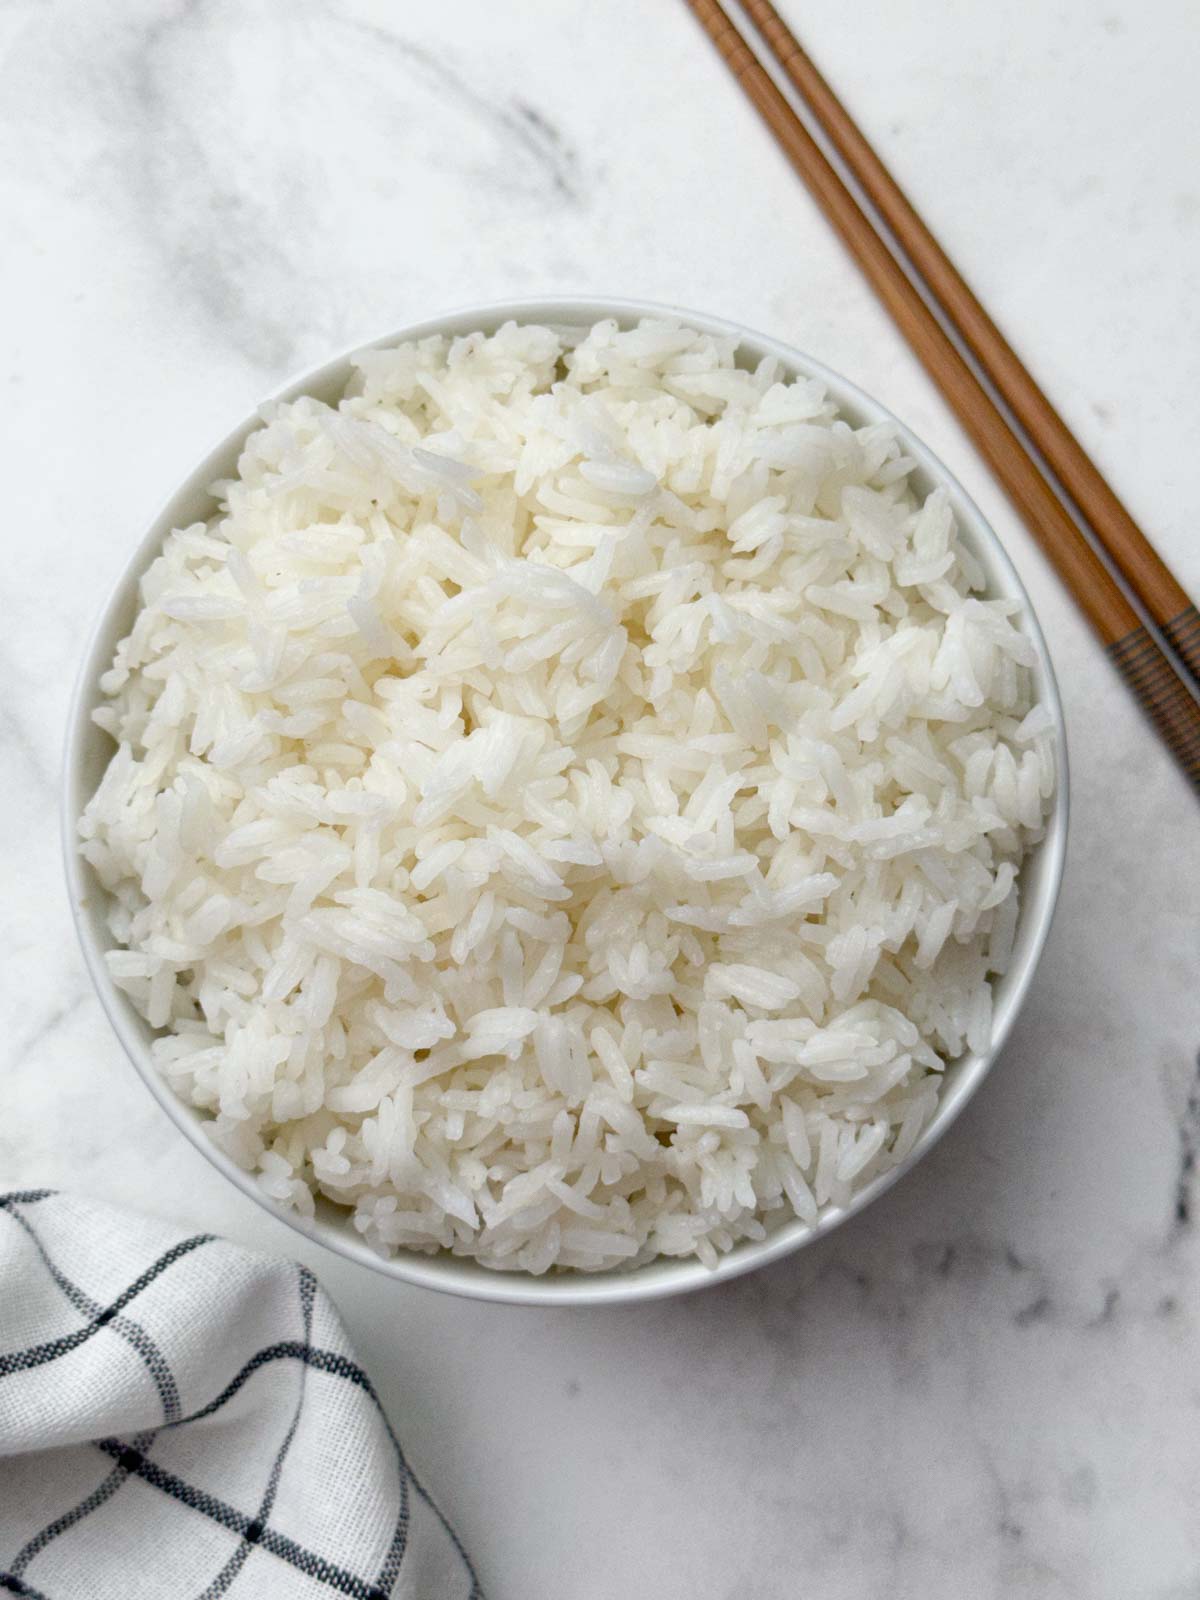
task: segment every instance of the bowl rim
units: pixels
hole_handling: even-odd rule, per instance
[[[934,1147],[978,1089],[1011,1034],[1045,947],[1062,882],[1069,821],[1069,762],[1063,709],[1050,651],[1028,593],[997,534],[958,480],[901,419],[856,384],[807,353],[740,323],[677,306],[627,297],[555,295],[459,306],[357,343],[280,383],[200,459],[162,505],[120,571],[90,632],[72,692],[66,724],[59,826],[71,913],[87,969],[112,1028],[145,1086],[179,1131],[246,1196],[304,1236],[395,1281],[495,1303],[546,1306],[628,1304],[712,1287],[768,1264],[825,1236],[887,1192]],[[999,575],[1001,592],[1021,603],[1020,622],[1037,650],[1040,698],[1052,714],[1058,754],[1057,786],[1044,837],[1035,848],[1040,859],[1035,891],[1021,905],[1018,934],[1027,929],[1024,957],[1005,974],[1003,1001],[987,1051],[958,1057],[931,1120],[902,1163],[871,1180],[842,1207],[829,1208],[810,1226],[791,1218],[775,1226],[763,1241],[742,1240],[711,1269],[694,1258],[659,1257],[632,1271],[568,1272],[540,1277],[485,1268],[472,1258],[405,1251],[384,1258],[353,1232],[349,1212],[308,1218],[279,1205],[205,1133],[206,1117],[177,1097],[150,1060],[142,1020],[106,972],[103,941],[89,913],[89,897],[103,894],[78,849],[76,827],[86,794],[82,767],[100,677],[120,636],[117,619],[176,518],[175,504],[202,494],[213,477],[212,465],[262,424],[262,408],[294,398],[335,378],[359,352],[435,335],[494,329],[505,322],[590,324],[609,316],[627,325],[643,317],[671,319],[746,347],[757,357],[772,355],[792,374],[820,379],[839,408],[866,422],[888,422],[927,477],[947,487],[960,529]]]

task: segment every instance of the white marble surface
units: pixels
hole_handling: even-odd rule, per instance
[[[0,143],[7,468],[0,571],[0,868],[8,936],[0,969],[0,1184],[70,1185],[310,1260],[337,1299],[417,1461],[474,1552],[492,1599],[825,1600],[1191,1600],[1200,1595],[1200,1271],[1190,1157],[1198,1139],[1200,815],[980,462],[676,0],[452,0],[431,8],[364,0],[7,0],[0,8]],[[61,881],[54,809],[63,713],[83,634],[132,542],[201,449],[289,371],[333,348],[454,303],[545,291],[631,293],[709,308],[791,340],[845,371],[911,421],[976,494],[1015,556],[1049,633],[1068,708],[1074,781],[1074,842],[1057,924],[1026,1012],[992,1079],[934,1155],[872,1211],[790,1262],[688,1301],[597,1313],[490,1308],[391,1285],[300,1241],[226,1185],[153,1106],[109,1034],[74,947]],[[1193,593],[1200,591],[1196,258],[1200,231],[1199,38],[1190,0],[861,0],[853,6],[790,4],[814,52]]]

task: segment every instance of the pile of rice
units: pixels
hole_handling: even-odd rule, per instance
[[[81,824],[84,853],[112,898],[110,973],[156,1030],[154,1060],[179,1097],[211,1114],[210,1133],[279,1202],[310,1212],[316,1191],[352,1209],[354,1226],[380,1251],[447,1249],[495,1268],[596,1270],[691,1254],[706,1262],[794,1214],[806,1223],[906,1156],[934,1111],[946,1061],[989,1043],[992,975],[1004,973],[1014,939],[1019,862],[1042,831],[1056,770],[1051,715],[1032,698],[1033,647],[1008,600],[975,598],[983,573],[959,542],[945,493],[915,497],[906,459],[888,426],[848,426],[814,380],[793,380],[773,361],[739,369],[735,342],[650,320],[624,332],[607,320],[589,329],[527,326],[365,352],[338,407],[307,398],[274,407],[250,439],[210,521],[173,532],[142,582],[142,609],[104,678],[99,722],[119,745]]]

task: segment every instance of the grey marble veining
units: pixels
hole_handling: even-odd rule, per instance
[[[333,1294],[425,1477],[451,1511],[496,1599],[687,1600],[1196,1600],[1200,1595],[1200,985],[1200,818],[1027,535],[687,16],[672,0],[450,0],[441,7],[307,0],[13,0],[0,6],[0,200],[4,214],[6,488],[0,584],[0,869],[8,931],[0,978],[0,1184],[69,1184],[311,1262]],[[64,711],[87,627],[132,543],[184,471],[265,389],[331,349],[461,301],[588,290],[693,304],[781,335],[851,375],[910,421],[976,494],[1019,564],[1050,638],[1069,715],[1074,796],[1071,854],[1056,926],[1027,1006],[996,1071],[943,1143],[876,1208],[788,1262],[689,1300],[592,1314],[486,1307],[401,1288],[314,1249],[234,1192],[176,1135],[118,1054],[76,953],[61,883],[55,796]],[[1200,454],[1193,447],[1200,309],[1191,286],[1200,225],[1200,136],[1190,115],[1200,41],[1180,0],[1063,0],[1054,8],[972,0],[935,12],[919,0],[789,8],[823,65],[1181,577],[1200,592]]]

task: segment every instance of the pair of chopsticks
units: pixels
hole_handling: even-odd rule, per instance
[[[762,61],[717,0],[685,0],[1008,494],[1130,689],[1195,788],[1200,794],[1200,613],[1019,359],[769,0],[739,0],[756,34]],[[846,181],[848,177],[883,224],[878,228]],[[790,86],[800,112],[775,81],[764,61]],[[841,172],[810,130],[810,125],[831,148]]]

